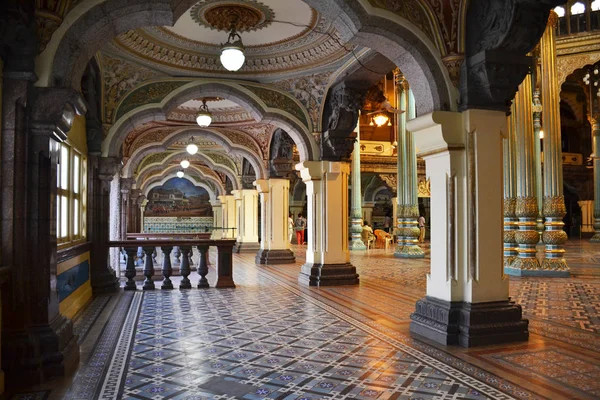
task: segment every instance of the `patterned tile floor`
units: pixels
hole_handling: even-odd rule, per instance
[[[392,251],[377,250],[351,256],[361,275],[361,286],[318,289],[298,286],[297,276],[300,263],[282,266],[255,266],[252,254],[236,255],[234,277],[238,285],[236,289],[121,293],[114,307],[102,307],[104,318],[98,318],[102,334],[86,339],[95,341],[68,391],[32,392],[30,399],[288,399],[512,399],[600,399],[600,342],[599,323],[600,301],[600,246],[575,241],[569,245],[569,259],[574,277],[566,279],[510,278],[511,296],[523,305],[525,316],[530,319],[530,342],[471,349],[447,348],[412,339],[408,332],[409,316],[416,300],[424,294],[429,259],[405,261],[393,258]],[[294,247],[298,260],[304,259],[302,247]],[[89,310],[87,319],[97,319],[97,312]],[[212,267],[208,279],[214,281]]]

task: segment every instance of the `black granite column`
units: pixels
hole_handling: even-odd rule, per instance
[[[113,269],[110,264],[108,243],[109,239],[109,193],[111,181],[121,165],[117,158],[107,158],[90,155],[88,159],[89,166],[88,171],[88,233],[91,243],[91,283],[94,294],[113,292],[119,287],[119,282]]]

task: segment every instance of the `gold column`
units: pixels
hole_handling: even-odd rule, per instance
[[[518,255],[518,246],[516,242],[515,236],[518,229],[518,220],[516,217],[516,133],[515,120],[515,110],[514,103],[511,109],[511,114],[508,118],[508,135],[503,140],[504,190],[504,231],[503,235],[504,249],[504,267],[510,267]]]
[[[505,273],[509,275],[533,275],[532,271],[538,271],[540,266],[536,256],[536,248],[539,238],[536,228],[536,218],[538,214],[538,207],[535,195],[534,148],[534,137],[532,103],[532,88],[531,75],[528,75],[520,86],[515,98],[513,107],[515,116],[516,138],[517,196],[515,214],[519,221],[518,226],[519,230],[515,234],[515,240],[518,245],[518,256],[510,267],[505,267]]]
[[[593,155],[593,168],[594,190],[594,226],[595,234],[590,240],[591,242],[600,243],[600,117],[591,118],[592,125]]]
[[[542,264],[542,269],[548,272],[543,275],[554,276],[569,276],[569,269],[565,259],[563,246],[568,238],[563,229],[564,224],[562,220],[566,213],[563,192],[563,181],[559,95],[559,90],[556,71],[556,55],[555,28],[559,18],[555,12],[551,11],[546,29],[540,41],[541,55],[541,89],[543,109],[542,119],[544,132],[544,161],[543,166],[544,188],[543,214],[545,218],[545,231],[542,236],[545,247],[545,258]]]

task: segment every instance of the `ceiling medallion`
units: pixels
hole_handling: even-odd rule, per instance
[[[275,17],[273,10],[268,6],[257,1],[251,0],[204,0],[194,5],[190,10],[192,19],[201,26],[214,30],[219,30],[226,31],[230,29],[232,21],[235,21],[235,27],[237,32],[248,32],[262,29],[271,24]]]

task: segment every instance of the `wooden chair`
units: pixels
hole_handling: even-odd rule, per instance
[[[367,250],[373,247],[374,246],[375,238],[375,237],[368,234],[371,232],[367,232],[369,231],[363,229],[361,233],[361,239],[367,248]]]

